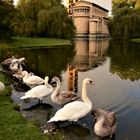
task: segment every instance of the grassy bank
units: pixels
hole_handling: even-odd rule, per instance
[[[45,135],[43,134],[41,130],[37,125],[37,123],[33,120],[26,120],[19,112],[14,109],[16,107],[17,109],[17,105],[16,105],[11,101],[10,97],[10,93],[11,89],[9,85],[8,84],[7,78],[2,74],[0,72],[0,81],[1,81],[6,85],[6,89],[1,93],[0,94],[0,140],[57,140],[55,139],[59,140],[62,138],[60,134],[56,134],[55,136]]]
[[[11,44],[10,42],[10,46],[17,47],[26,47],[35,46],[33,47],[38,46],[51,46],[66,45],[70,45],[71,41],[63,39],[48,38],[13,38]]]
[[[140,38],[134,38],[136,39],[131,39],[131,42],[138,43],[140,43]]]

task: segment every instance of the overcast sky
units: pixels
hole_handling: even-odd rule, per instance
[[[98,5],[102,6],[103,7],[108,10],[111,10],[111,1],[113,0],[86,0],[91,2],[92,2],[92,1]],[[15,3],[19,0],[14,0],[14,4]],[[67,0],[63,0],[65,4],[66,1]]]

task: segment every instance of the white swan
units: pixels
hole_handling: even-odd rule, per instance
[[[116,118],[116,116],[114,112],[106,111],[101,109],[97,109],[93,111],[93,113],[95,121],[94,130],[95,134],[101,137],[111,136],[109,137],[111,138],[117,127]]]
[[[76,122],[81,118],[85,116],[90,112],[92,107],[92,103],[87,96],[87,84],[92,84],[92,80],[88,78],[86,78],[83,80],[82,93],[82,97],[83,101],[75,101],[67,104],[62,108],[56,112],[56,113],[48,122],[48,123],[52,122],[65,121],[72,121]]]
[[[1,82],[0,83],[0,92],[1,92],[5,89],[5,85]]]
[[[19,58],[15,58],[15,56],[12,56],[12,57],[5,60],[0,64],[5,65],[9,65],[13,62],[11,61],[17,61],[21,64],[24,64],[25,58],[23,57]]]
[[[14,60],[15,58],[13,55],[12,58],[8,58],[2,62],[0,63],[3,65],[9,65],[13,62],[11,61]]]
[[[46,83],[45,82],[45,80],[38,76],[31,74],[33,73],[28,73],[27,71],[23,71],[22,73],[23,77],[23,81],[24,83],[32,88],[32,87]]]
[[[12,60],[12,62],[9,67],[10,70],[15,73],[16,72],[20,70],[21,72],[23,69],[23,68],[21,64],[22,63],[18,63],[20,62],[16,59]]]
[[[55,76],[55,77],[52,78],[51,83],[54,82],[58,83],[57,84],[56,88],[55,89],[51,95],[51,99],[54,103],[61,104],[62,104],[62,105],[75,100],[79,98],[78,97],[74,92],[70,91],[66,92],[68,91],[61,91],[63,92],[58,91],[60,90],[60,85],[61,83],[59,78]]]
[[[47,96],[51,94],[53,91],[53,87],[49,84],[48,83],[49,78],[47,75],[45,78],[45,85],[39,85],[26,92],[25,95],[20,98],[21,99],[34,98],[38,98],[39,99],[39,103],[42,103],[42,99]]]

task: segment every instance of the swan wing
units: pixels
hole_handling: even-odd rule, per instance
[[[25,81],[26,84],[40,84],[44,83],[44,79],[41,78],[37,76],[29,76]]]
[[[33,88],[25,93],[25,96],[21,97],[21,99],[32,98],[41,98],[45,96],[47,96],[51,94],[53,90],[53,88],[48,88],[44,85],[41,85],[37,86]]]
[[[87,105],[84,103],[80,101],[76,101],[69,103],[64,106],[64,107],[57,111],[55,115],[53,115],[55,116],[51,118],[48,122],[52,122],[63,121],[69,120],[67,121],[76,121],[81,118],[85,116],[90,110],[89,110]]]

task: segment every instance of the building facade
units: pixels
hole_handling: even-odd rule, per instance
[[[109,36],[108,27],[107,29],[108,15],[108,10],[98,5],[91,2],[80,0],[69,0],[67,4],[68,10],[69,15],[73,18],[76,29],[76,37],[80,37],[99,38],[105,38]]]

